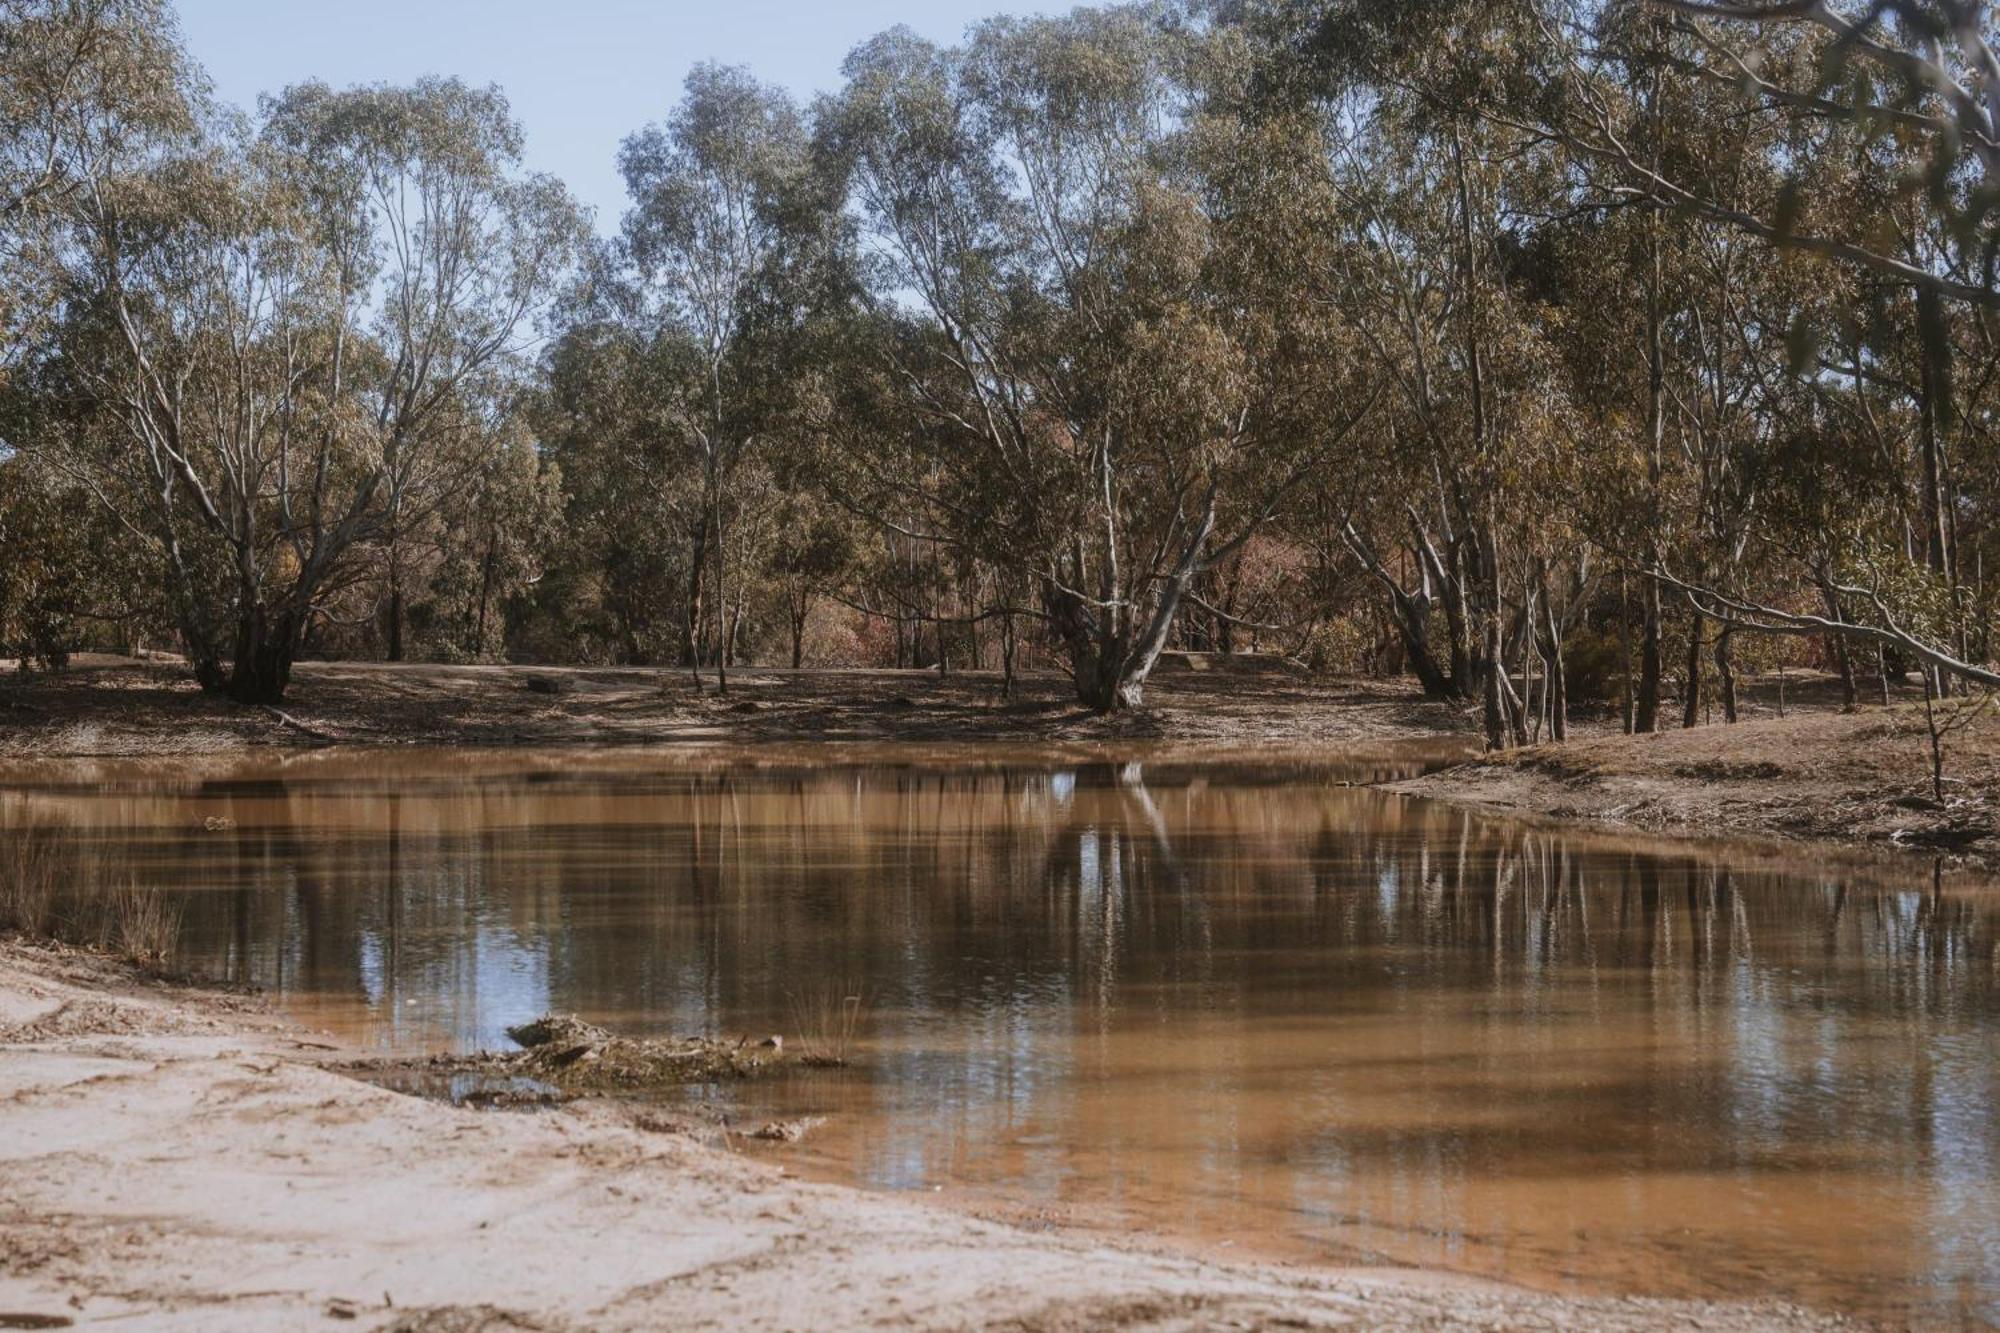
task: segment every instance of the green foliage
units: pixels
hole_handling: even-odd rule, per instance
[[[1135,702],[1162,647],[1275,642],[1337,670],[1400,656],[1439,694],[1485,697],[1495,744],[1525,734],[1524,680],[1560,654],[1579,700],[1624,688],[1620,614],[1667,664],[1720,614],[1764,629],[1885,635],[1905,658],[1989,656],[2000,449],[1995,110],[1974,94],[1993,52],[1989,18],[1945,30],[1938,0],[1757,10],[1569,0],[1118,5],[982,23],[952,47],[892,29],[854,50],[838,91],[805,108],[744,69],[699,65],[662,123],[636,129],[618,156],[632,201],[615,240],[595,245],[559,184],[529,171],[504,93],[446,78],[342,90],[308,81],[243,114],[213,105],[158,0],[0,0],[0,650],[52,665],[80,645],[171,631],[206,684],[273,699],[299,650],[700,665],[805,657],[808,640],[928,666],[1040,653],[1102,709]],[[1826,654],[1744,632],[1731,645],[1746,667]]]

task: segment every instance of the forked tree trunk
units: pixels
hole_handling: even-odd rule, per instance
[[[1546,671],[1547,710],[1550,720],[1550,733],[1553,740],[1560,742],[1567,741],[1567,674],[1562,652],[1562,627],[1552,602],[1543,592],[1543,655]]]
[[[1738,692],[1732,652],[1734,627],[1725,623],[1718,634],[1714,649],[1714,660],[1717,671],[1719,691],[1727,725],[1739,722]]]
[[[1137,641],[1115,629],[1080,596],[1045,579],[1043,598],[1052,629],[1066,650],[1079,703],[1102,715],[1129,710],[1142,706],[1145,685],[1163,649],[1191,575],[1179,571],[1163,580],[1151,615]]]
[[[255,603],[239,618],[232,664],[227,688],[230,697],[241,704],[275,704],[283,701],[300,645],[301,619],[290,610],[273,614]]]

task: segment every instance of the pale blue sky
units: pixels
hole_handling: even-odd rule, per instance
[[[836,86],[842,58],[860,40],[901,22],[939,42],[956,40],[970,23],[996,12],[1035,12],[1046,7],[1033,0],[604,0],[178,0],[183,30],[191,54],[208,70],[220,97],[249,109],[259,95],[314,76],[338,86],[439,73],[503,86],[526,132],[529,164],[561,177],[582,202],[597,208],[599,230],[614,229],[625,201],[613,158],[623,136],[668,113],[690,66],[705,59],[749,66],[762,79],[791,88],[802,100]]]

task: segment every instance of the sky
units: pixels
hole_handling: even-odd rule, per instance
[[[429,72],[503,87],[525,132],[528,166],[558,175],[581,202],[596,209],[599,232],[614,231],[625,202],[614,156],[623,137],[670,112],[689,67],[705,59],[748,66],[761,80],[790,88],[802,101],[838,86],[840,62],[860,40],[900,23],[940,43],[956,40],[970,24],[995,12],[1038,12],[1031,0],[556,0],[178,0],[184,40],[223,100],[251,109],[260,95],[312,77],[339,86],[382,81],[406,82]]]

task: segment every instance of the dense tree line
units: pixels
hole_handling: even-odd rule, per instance
[[[1478,702],[1493,746],[1563,736],[1572,699],[1621,701],[1635,730],[1735,716],[1738,667],[1805,657],[1860,683],[1921,669],[1936,692],[1989,685],[2000,250],[2000,65],[1986,8],[1969,0],[1317,0],[1189,0],[985,22],[949,48],[894,29],[854,50],[838,90],[804,106],[740,69],[698,66],[670,108],[620,149],[630,207],[601,239],[558,183],[527,172],[503,94],[435,78],[407,87],[285,88],[247,114],[211,100],[162,0],[0,0],[0,652],[50,666],[80,644],[171,643],[205,687],[271,703],[302,654],[649,663],[726,686],[734,665],[820,662],[1067,671],[1085,706],[1132,708],[1165,649],[1280,651],[1329,670],[1412,673],[1429,693]]]

